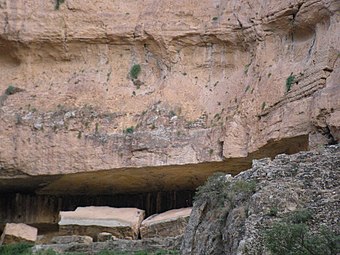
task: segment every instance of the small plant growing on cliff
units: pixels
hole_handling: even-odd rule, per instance
[[[311,231],[306,223],[311,219],[312,215],[308,210],[302,210],[291,213],[281,221],[273,224],[270,229],[265,232],[264,239],[267,247],[273,255],[316,255],[320,254],[329,255],[336,254],[340,251],[339,240],[340,242],[340,237],[325,227],[321,227],[318,231]]]
[[[251,61],[250,63],[245,65],[244,69],[244,73],[246,76],[249,70],[249,68],[251,64]]]
[[[16,88],[14,86],[10,85],[9,85],[5,91],[5,94],[8,95],[13,95],[15,92]]]
[[[295,81],[295,75],[292,74],[287,78],[286,83],[286,92],[289,92],[291,89]]]
[[[59,10],[61,4],[65,2],[65,0],[56,0],[55,6],[55,10]]]
[[[135,64],[131,67],[130,72],[130,77],[133,79],[137,79],[138,76],[141,71],[141,66],[139,64]]]
[[[124,131],[124,133],[130,134],[134,133],[134,127],[131,126],[131,127],[126,128]]]

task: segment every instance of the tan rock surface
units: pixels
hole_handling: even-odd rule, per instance
[[[50,243],[55,244],[61,244],[78,243],[90,244],[93,242],[93,238],[89,236],[83,236],[74,235],[70,236],[56,236],[52,238]]]
[[[0,245],[5,244],[19,243],[20,242],[35,243],[37,239],[37,237],[38,229],[34,227],[29,226],[25,224],[19,223],[18,224],[12,223],[7,223],[1,236],[0,243]]]
[[[172,210],[159,214],[153,215],[149,217],[143,221],[140,228],[141,238],[168,237],[172,237],[177,236],[183,234],[187,225],[192,208],[182,208],[180,209],[176,209]]]
[[[103,206],[91,206],[87,207],[78,207],[75,211],[65,212],[60,212],[59,230],[62,235],[87,235],[97,239],[98,234],[102,232],[111,233],[114,237],[122,239],[137,239],[138,237],[140,224],[144,218],[144,211],[136,208],[115,208]]]
[[[281,153],[290,153],[339,140],[340,112],[339,92],[340,52],[339,0],[252,1],[248,0],[219,2],[207,0],[183,1],[179,0],[97,1],[66,0],[56,11],[53,1],[0,1],[0,109],[0,186],[3,191],[34,190],[49,194],[66,192],[84,194],[102,187],[89,176],[97,173],[106,181],[111,193],[134,191],[183,189],[197,187],[213,171],[237,172],[249,167],[251,158]],[[206,167],[196,167],[194,172],[185,171],[186,166],[206,162],[222,163]],[[141,71],[136,80],[131,79],[129,72],[134,64],[141,65]],[[286,83],[291,73],[293,78],[291,89],[287,92]],[[70,173],[81,175],[72,177],[72,186],[67,181]]]
[[[104,242],[114,240],[118,238],[112,237],[114,236],[110,233],[106,232],[102,232],[98,234],[97,237],[97,242]]]

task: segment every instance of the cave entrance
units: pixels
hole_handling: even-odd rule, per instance
[[[133,207],[145,210],[146,217],[157,213],[161,213],[173,209],[177,209],[192,206],[194,194],[194,190],[180,190],[178,191],[165,191],[125,194],[103,195],[44,195],[17,193],[0,194],[0,230],[3,231],[4,223],[25,223],[37,227],[39,231],[39,235],[45,235],[51,233],[58,232],[59,211],[74,211],[77,207],[86,206],[98,206],[123,207]]]

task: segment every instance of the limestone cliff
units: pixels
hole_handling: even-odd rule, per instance
[[[340,51],[339,0],[311,0],[267,1],[155,0],[119,1],[67,0],[56,7],[56,1],[0,0],[0,108],[0,191],[33,191],[45,194],[65,193],[69,194],[110,193],[163,190],[193,189],[203,182],[208,175],[217,170],[236,173],[249,167],[251,159],[283,153],[292,153],[322,144],[334,143],[339,140],[340,113],[340,66],[339,55]],[[131,73],[132,67],[140,68],[140,72]]]

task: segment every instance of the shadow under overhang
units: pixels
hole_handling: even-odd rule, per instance
[[[0,179],[0,193],[15,192],[32,192],[37,194],[52,195],[94,195],[99,194],[104,195],[128,193],[145,192],[179,190],[193,190],[204,183],[207,178],[215,172],[223,172],[235,175],[251,167],[252,160],[267,157],[274,157],[280,153],[291,154],[308,149],[308,134],[295,137],[282,139],[277,141],[269,141],[265,146],[243,158],[233,158],[225,159],[220,162],[207,162],[195,164],[160,166],[133,168],[124,168],[67,174],[63,175],[39,176],[29,176],[14,178]]]

